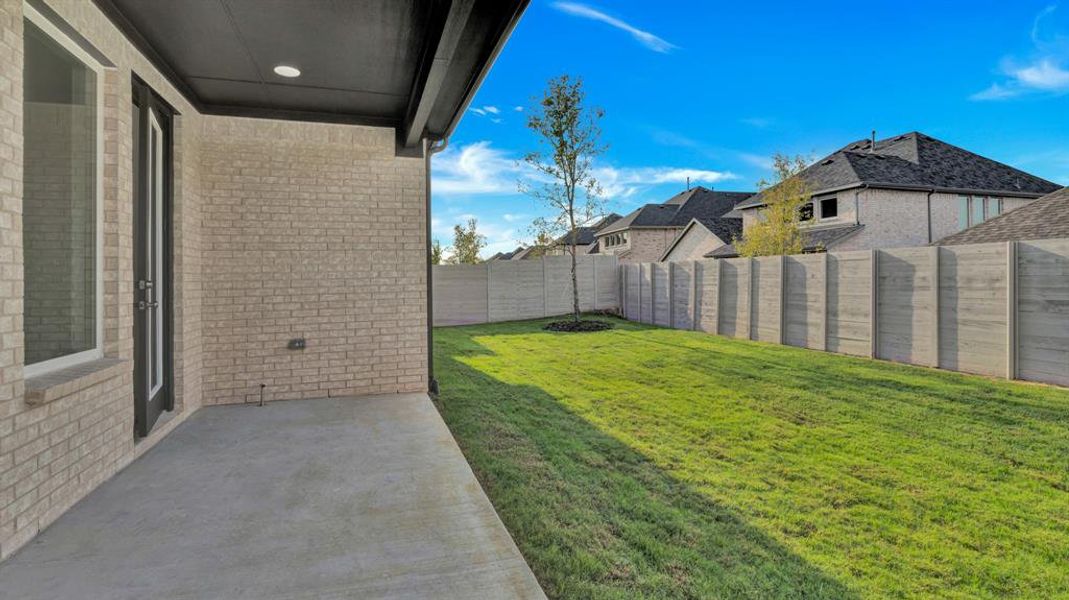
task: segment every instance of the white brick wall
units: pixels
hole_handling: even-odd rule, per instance
[[[40,406],[27,405],[23,372],[23,270],[22,213],[23,192],[22,3],[16,0],[0,0],[0,559],[9,555],[90,491],[157,442],[204,403],[239,402],[261,381],[268,384],[269,399],[426,390],[424,160],[393,157],[393,130],[201,116],[88,0],[44,0],[116,66],[105,73],[103,217],[104,221],[104,350],[107,357],[124,360],[104,377]],[[174,138],[174,252],[176,416],[135,445],[133,431],[133,202],[131,81],[134,73],[178,110]],[[283,349],[288,338],[307,336],[309,349],[296,353]]]
[[[426,390],[426,320],[424,159],[394,157],[394,131],[378,128],[207,117],[201,154],[204,252],[205,400],[210,403],[242,402],[256,397],[263,382],[268,400]],[[287,350],[288,339],[306,337],[306,350]]]

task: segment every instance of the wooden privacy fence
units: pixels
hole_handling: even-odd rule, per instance
[[[548,256],[529,260],[495,261],[474,265],[437,265],[432,268],[433,320],[435,326],[470,324],[529,319],[571,313],[572,307],[571,257],[567,256]],[[581,310],[615,310],[619,308],[619,273],[616,257],[607,255],[588,255],[578,257],[577,274]]]
[[[1069,385],[1069,240],[1039,241],[814,254],[790,256],[621,265],[622,313],[630,320],[677,328],[974,373]]]

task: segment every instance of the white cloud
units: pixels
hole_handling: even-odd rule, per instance
[[[507,222],[512,223],[529,219],[530,215],[522,214],[506,213],[501,216]]]
[[[539,179],[531,168],[513,159],[509,153],[492,147],[490,141],[482,141],[459,147],[451,147],[432,160],[432,193],[443,196],[501,194],[518,194],[518,180],[523,179],[530,181]],[[738,178],[732,172],[678,167],[616,167],[605,165],[595,165],[591,172],[602,186],[605,197],[610,200],[629,197],[649,187],[667,183],[686,183],[688,176],[692,184],[713,184]]]
[[[574,2],[554,2],[553,7],[560,11],[570,15],[602,22],[628,33],[637,41],[655,52],[666,53],[676,48],[676,46],[657,36],[647,31],[642,30],[622,20],[618,19],[587,5]]]
[[[773,159],[767,156],[743,152],[739,154],[739,158],[748,164],[766,170],[771,170],[774,165]]]
[[[1056,64],[1051,59],[1043,59],[1036,63],[1015,71],[1011,74],[1022,86],[1047,91],[1062,91],[1069,90],[1069,71]]]
[[[1043,93],[1058,94],[1069,92],[1069,69],[1064,68],[1052,58],[1046,57],[1024,66],[1016,66],[1008,63],[1004,66],[1003,73],[1009,78],[1005,81],[993,84],[987,88],[970,96],[970,99],[979,101],[1002,100],[1013,98],[1028,94]]]
[[[999,100],[1011,98],[1020,95],[1021,91],[1016,89],[1010,89],[996,82],[984,90],[975,93],[969,96],[969,99],[976,101]]]
[[[492,115],[497,115],[501,112],[499,108],[495,106],[491,105],[485,105],[481,107],[473,107],[468,110],[475,113],[481,116]]]
[[[1034,45],[1033,58],[1023,63],[1008,58],[1003,60],[999,70],[1004,77],[1002,81],[996,82],[985,89],[969,96],[970,100],[981,101],[1005,100],[1027,95],[1042,94],[1061,94],[1069,92],[1069,70],[1064,66],[1069,54],[1069,47],[1064,44],[1064,38],[1055,34],[1046,40],[1041,34],[1041,26],[1046,17],[1054,13],[1056,6],[1051,5],[1046,7],[1035,17],[1031,32],[1031,39]]]
[[[524,111],[524,107],[519,105],[515,105],[513,110],[516,112],[522,112]]]
[[[523,169],[504,152],[491,147],[490,141],[480,141],[461,147],[450,147],[432,160],[432,193],[446,195],[485,194],[517,193],[517,179]]]
[[[1047,6],[1037,14],[1033,21],[1033,25],[1030,36],[1034,44],[1040,45],[1045,42],[1041,34],[1043,21],[1049,16],[1054,13],[1058,5],[1052,4]]]
[[[737,178],[733,173],[726,172],[686,168],[661,167],[618,168],[603,166],[593,168],[593,173],[602,187],[605,196],[609,199],[627,198],[651,186],[668,183],[686,183],[689,177],[691,184],[707,183],[712,184]]]

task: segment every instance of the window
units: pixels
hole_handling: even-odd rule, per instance
[[[974,198],[970,199],[970,225],[975,225],[984,222],[984,198]]]
[[[1001,213],[1001,198],[986,198],[986,219],[990,219],[1000,215]]]
[[[101,66],[30,5],[25,5],[24,50],[24,192],[23,215],[25,376],[101,357],[102,319],[101,153]]]
[[[833,197],[820,200],[820,215],[821,219],[831,219],[837,217],[837,198]]]
[[[803,222],[810,221],[814,218],[814,207],[813,203],[808,203],[804,205],[799,209],[800,215],[799,220]]]
[[[959,196],[959,229],[964,229],[968,227],[976,225],[1000,215],[1002,211],[1002,198]]]

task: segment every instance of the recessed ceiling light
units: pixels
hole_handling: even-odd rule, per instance
[[[276,65],[273,70],[276,74],[283,77],[290,78],[294,78],[300,76],[301,71],[295,67],[286,65]]]

